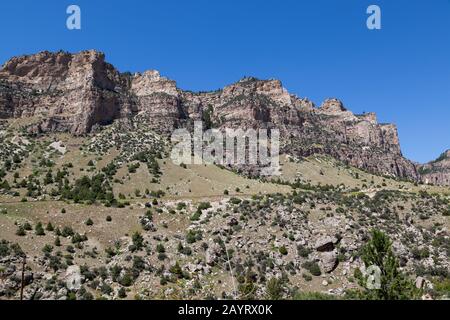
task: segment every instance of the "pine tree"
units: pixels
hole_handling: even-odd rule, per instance
[[[26,234],[25,229],[21,226],[19,226],[17,232],[16,230],[16,235],[21,236],[25,236]]]
[[[52,222],[49,222],[46,227],[46,230],[50,232],[54,231],[54,228],[52,224],[50,223]]]
[[[132,248],[131,248],[133,252],[141,250],[143,247],[144,238],[142,236],[139,232],[135,232],[132,237],[132,241],[133,243]]]
[[[368,275],[364,275],[360,272],[355,275],[359,281],[360,286],[366,289],[358,293],[358,298],[374,300],[408,300],[418,298],[420,293],[415,287],[412,281],[404,274],[399,269],[399,263],[392,250],[392,243],[386,234],[378,230],[373,230],[371,239],[363,248],[361,258],[365,265],[366,269],[372,266],[378,267],[381,272],[379,281],[380,289],[367,289]]]
[[[41,222],[38,222],[36,226],[35,227],[35,231],[36,235],[41,236],[45,235],[45,232]]]

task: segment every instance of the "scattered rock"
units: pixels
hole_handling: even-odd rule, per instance
[[[423,288],[425,284],[425,280],[424,278],[419,276],[419,277],[416,278],[415,283],[416,288],[421,289]]]
[[[320,255],[320,264],[321,268],[324,272],[329,273],[333,271],[337,266],[337,255],[336,251],[332,251],[330,252],[322,252]]]
[[[81,274],[80,267],[76,265],[72,265],[74,266],[69,266],[66,271],[65,278],[66,286],[69,290],[74,291],[78,291],[81,287],[81,281],[82,279]]]
[[[334,249],[334,244],[337,243],[337,239],[334,237],[327,236],[323,236],[319,238],[318,238],[315,244],[315,249],[320,252],[331,251]]]

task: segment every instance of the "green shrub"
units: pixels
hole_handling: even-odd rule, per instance
[[[266,290],[267,298],[270,300],[278,300],[282,299],[283,295],[284,287],[284,281],[281,279],[276,278],[272,278],[267,282],[266,286]]]
[[[126,290],[122,287],[121,287],[118,292],[118,297],[122,299],[126,298],[127,297]]]
[[[24,230],[29,231],[33,230],[32,229],[32,227],[30,223],[28,222],[26,222],[23,226]]]
[[[186,241],[190,244],[194,243],[198,241],[202,240],[202,233],[201,231],[189,230],[187,234],[186,235]]]
[[[211,204],[208,202],[202,202],[198,205],[197,210],[197,212],[201,212],[210,208],[211,208]]]
[[[144,240],[143,236],[138,232],[135,232],[132,237],[132,240],[133,244],[130,249],[133,252],[137,251],[142,250],[143,246]]]
[[[179,202],[177,205],[177,210],[181,211],[182,210],[187,208],[187,204],[184,202]]]
[[[45,232],[41,222],[40,223],[39,221],[35,227],[35,234],[39,236],[44,236],[45,234]]]
[[[293,299],[296,300],[338,300],[339,298],[335,296],[318,292],[298,292],[294,295]]]
[[[61,236],[66,237],[70,237],[74,235],[74,232],[72,228],[68,226],[64,226],[62,231],[61,232]]]
[[[303,262],[302,267],[309,271],[312,275],[316,276],[320,276],[321,275],[321,271],[319,266],[316,262],[312,261],[308,261],[304,263]]]
[[[231,198],[230,201],[232,204],[237,205],[241,203],[242,202],[241,199],[235,198]]]
[[[51,245],[47,244],[43,247],[42,252],[45,254],[49,254],[53,251],[53,247]]]
[[[16,232],[16,235],[19,236],[25,236],[26,234],[26,232],[23,226],[19,226]]]
[[[166,251],[166,250],[163,244],[161,243],[159,243],[156,248],[156,251],[159,253],[165,253]]]
[[[297,247],[297,251],[299,256],[305,258],[307,258],[312,251],[312,250],[302,245],[298,245]]]
[[[368,279],[369,275],[364,275],[360,272],[359,274],[355,274],[360,286],[365,289],[352,293],[358,298],[374,300],[408,300],[420,297],[420,290],[416,289],[414,283],[403,274],[399,269],[399,263],[392,250],[392,243],[386,234],[378,230],[373,230],[371,240],[363,247],[362,251],[361,258],[367,268],[374,266],[378,267],[380,271],[380,288],[372,289],[367,288]]]
[[[311,281],[312,281],[312,276],[306,273],[303,273],[302,276],[304,280],[308,282]]]
[[[196,221],[200,220],[201,214],[202,214],[201,211],[196,211],[190,218],[191,221]]]
[[[119,281],[119,282],[122,286],[127,287],[131,286],[133,283],[133,279],[132,275],[128,272],[124,274]]]
[[[279,250],[280,254],[285,255],[289,254],[288,253],[288,251],[286,247],[284,246],[280,247]]]

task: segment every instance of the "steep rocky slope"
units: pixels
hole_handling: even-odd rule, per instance
[[[361,255],[362,248],[369,240],[372,229],[382,230],[393,242],[393,249],[403,273],[421,289],[419,298],[448,299],[450,239],[448,233],[450,209],[450,188],[413,183],[367,173],[325,155],[316,155],[299,159],[286,155],[280,156],[281,180],[250,179],[215,165],[175,165],[168,156],[170,146],[162,135],[147,128],[154,126],[155,117],[140,112],[130,119],[122,118],[107,126],[102,126],[83,136],[55,132],[32,136],[22,130],[24,119],[0,121],[0,274],[0,299],[20,299],[22,262],[25,254],[24,299],[40,300],[135,299],[257,299],[352,298],[352,291],[361,289],[356,277],[367,267]],[[274,282],[279,288],[275,297],[272,291]]]
[[[422,181],[427,184],[446,185],[450,185],[450,150],[448,150],[441,154],[440,157],[435,160],[424,165],[420,166],[419,171],[421,173]]]
[[[195,203],[190,200],[173,201],[161,199],[150,208],[146,207],[144,199],[134,199],[130,208],[107,208],[96,206],[82,206],[62,202],[23,204],[6,203],[0,207],[0,219],[3,229],[0,239],[0,299],[19,299],[22,257],[24,253],[28,255],[24,296],[25,300],[110,299],[217,299],[223,298],[258,299],[268,298],[269,280],[282,279],[283,286],[279,298],[292,299],[302,292],[319,292],[332,294],[334,298],[344,297],[347,289],[356,289],[355,275],[365,267],[360,257],[361,248],[368,240],[371,229],[378,228],[387,233],[393,241],[393,247],[402,268],[423,292],[424,299],[449,297],[444,285],[449,283],[449,248],[447,204],[446,197],[385,191],[379,191],[372,198],[362,193],[350,195],[334,190],[323,191],[318,188],[307,192],[299,190],[294,194],[279,194],[238,198],[225,198],[220,201]]]
[[[318,108],[309,100],[290,95],[278,80],[260,80],[253,78],[246,78],[219,91],[203,93],[186,92],[178,89],[175,82],[160,76],[157,71],[148,71],[142,74],[120,73],[111,65],[106,62],[103,54],[95,51],[86,51],[76,54],[42,52],[34,55],[11,58],[0,71],[0,118],[33,118],[35,122],[27,128],[32,133],[51,132],[69,132],[76,135],[87,134],[100,125],[106,125],[119,118],[130,118],[138,114],[148,119],[150,128],[167,135],[175,128],[192,125],[193,120],[205,119],[207,115],[212,126],[222,128],[228,127],[251,128],[278,128],[281,133],[282,152],[301,157],[317,153],[328,154],[346,163],[371,172],[414,180],[418,179],[417,167],[401,155],[396,125],[378,123],[374,114],[355,115],[346,109],[342,103],[335,99],[328,99]]]

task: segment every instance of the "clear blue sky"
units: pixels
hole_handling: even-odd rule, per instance
[[[12,56],[42,51],[98,49],[106,53],[107,60],[123,71],[160,70],[162,74],[177,80],[180,89],[205,90],[215,89],[236,81],[245,75],[263,78],[279,78],[290,92],[309,98],[319,105],[326,97],[338,97],[354,112],[373,111],[377,113],[381,122],[392,122],[398,125],[403,153],[412,160],[423,162],[433,159],[450,146],[450,0],[311,0],[307,1],[291,0],[179,0],[129,0],[125,1],[81,0],[16,0],[0,2],[1,64]],[[69,4],[78,4],[82,11],[82,31],[70,31],[66,29],[66,9]],[[366,8],[371,4],[378,4],[382,11],[382,31],[369,31],[366,27]]]

